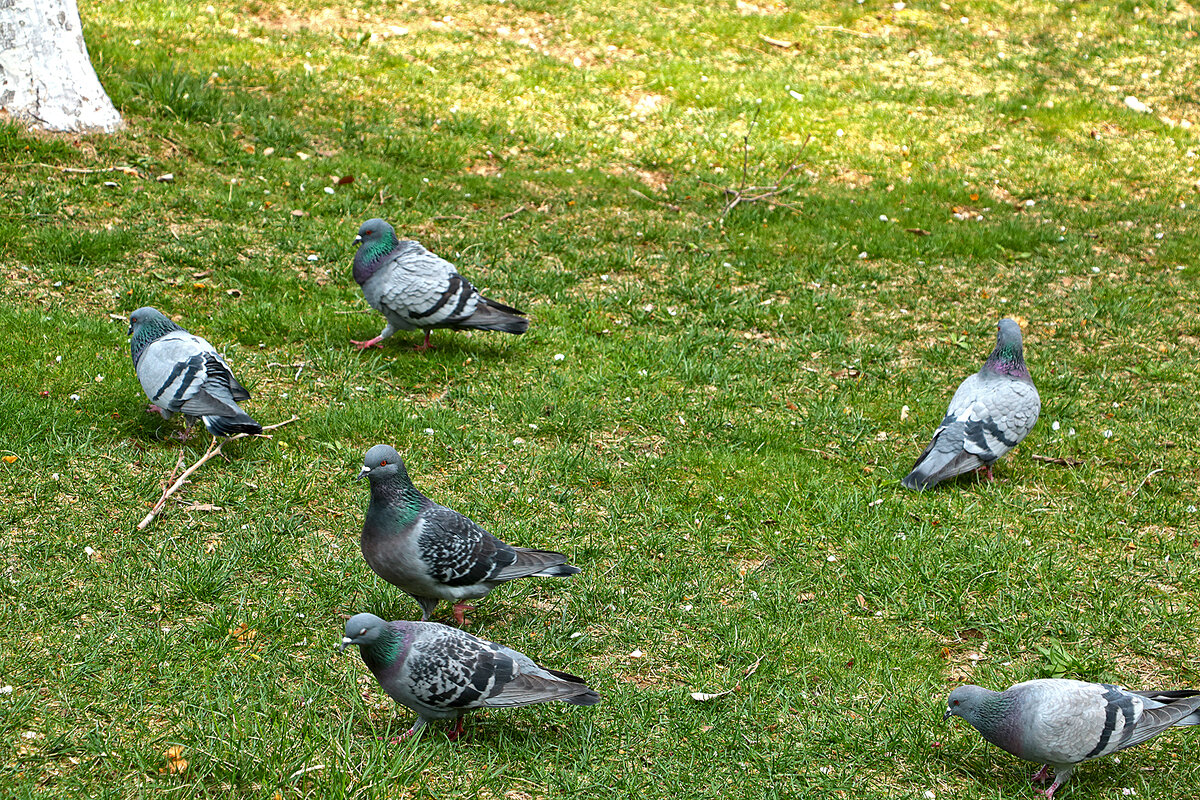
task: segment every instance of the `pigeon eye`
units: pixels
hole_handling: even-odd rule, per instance
[[[361,630],[359,635],[362,636],[366,634],[367,633],[367,629],[365,628]]]
[[[956,700],[952,702],[952,705],[956,706],[960,705],[958,704],[961,702]]]
[[[380,466],[384,466],[388,465],[389,462],[386,460],[382,460],[380,464]]]

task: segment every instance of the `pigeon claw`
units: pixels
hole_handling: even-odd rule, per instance
[[[415,352],[423,353],[432,348],[430,344],[430,331],[425,331],[425,337],[423,343],[414,347]]]
[[[1036,784],[1043,783],[1050,778],[1050,773],[1049,764],[1042,766],[1040,770],[1033,774],[1030,779],[1031,783]]]
[[[157,414],[162,414],[162,409],[155,404],[151,403],[146,407],[146,413]]]
[[[457,718],[456,726],[446,734],[450,742],[455,742],[461,739],[466,739],[467,735],[464,731],[464,721],[461,715]]]
[[[351,340],[352,344],[356,345],[357,349],[361,350],[376,347],[382,350],[382,337],[377,336],[371,339],[363,341]]]
[[[475,607],[465,603],[459,602],[454,605],[453,610],[454,617],[459,626],[464,626],[468,623],[465,617],[465,611],[474,610]]]

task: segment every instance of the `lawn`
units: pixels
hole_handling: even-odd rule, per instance
[[[1031,798],[1026,766],[940,714],[950,689],[1059,675],[1151,688],[1200,687],[1197,379],[1200,11],[1179,2],[657,2],[638,0],[416,0],[355,7],[340,0],[222,4],[103,0],[81,8],[92,61],[128,126],[113,137],[42,136],[0,124],[0,565],[0,782],[6,797],[487,798]],[[369,571],[357,548],[368,490],[353,480],[368,446],[395,444],[418,487],[514,544],[562,549],[585,572],[569,580],[518,580],[478,603],[467,630],[589,679],[605,700],[591,709],[558,705],[474,714],[467,743],[450,743],[437,725],[421,739],[389,744],[414,718],[384,695],[355,652],[337,653],[346,615],[417,619],[417,604]],[[180,457],[179,424],[150,415],[128,358],[127,315],[152,304],[216,345],[255,397],[243,405],[263,425],[300,417],[266,439],[232,442],[142,531],[137,529]],[[450,260],[482,290],[531,314],[528,334],[434,332],[434,350],[417,354],[420,333],[397,334],[380,352],[353,349],[383,327],[349,274],[358,224],[377,215]],[[1043,399],[1040,423],[986,485],[969,478],[920,495],[899,487],[959,382],[983,363],[1002,316],[1022,322],[1026,360]],[[1187,798],[1200,778],[1195,731],[1181,730],[1080,770],[1058,796]],[[209,444],[203,433],[185,444],[189,463]]]

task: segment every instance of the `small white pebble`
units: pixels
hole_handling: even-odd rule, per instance
[[[1060,424],[1057,420],[1052,423],[1051,428],[1052,426],[1052,430],[1056,431],[1060,430],[1061,425]]]
[[[630,653],[630,658],[640,658],[644,656],[644,653],[640,649],[636,649]]]
[[[969,18],[965,16],[961,16],[959,22],[964,25],[965,25],[969,23]]]
[[[868,255],[866,251],[863,251],[858,254],[858,259],[863,260],[867,259]]]
[[[556,353],[553,357],[553,361],[563,361],[565,358],[565,354],[561,353]]]
[[[922,795],[925,800],[933,800],[937,796],[933,790],[926,790]]]
[[[819,772],[824,775],[827,775],[831,774],[832,770],[829,766],[822,766],[819,768]]]
[[[423,431],[428,435],[432,435],[436,432],[431,428],[427,428]]]
[[[889,221],[887,216],[885,215],[880,215],[879,220],[883,222],[887,222]]]
[[[836,555],[830,555],[828,556],[827,557],[827,562],[835,562],[838,560]]]
[[[62,357],[61,355],[57,355],[55,360],[56,360],[57,363],[61,363],[62,359]]]
[[[1074,436],[1076,435],[1076,431],[1073,427],[1068,429],[1068,436]]]
[[[1093,266],[1091,269],[1093,273],[1098,273],[1102,270],[1097,266]]]
[[[85,546],[84,550],[85,554],[89,556],[93,556],[96,552],[93,548],[89,546]]]
[[[600,277],[601,281],[606,282],[608,282],[610,277],[608,274],[601,274]]]
[[[513,445],[520,445],[525,443],[525,439],[518,437],[512,440]]]
[[[685,604],[679,607],[681,611],[688,612],[692,611],[694,606],[691,604]]]
[[[1155,234],[1155,238],[1159,240],[1160,240],[1164,237],[1164,233],[1160,232],[1159,232]]]
[[[13,693],[14,689],[11,685],[7,685],[0,688],[0,695],[5,695]]]
[[[569,636],[570,639],[574,639],[582,637],[584,634],[581,632],[576,631],[576,632],[571,633]]]
[[[838,137],[842,137],[846,134],[845,133],[843,129],[840,128],[836,130],[836,136]]]
[[[1187,512],[1190,513],[1194,513],[1197,511],[1197,507],[1194,505],[1189,505],[1187,508]]]
[[[95,378],[95,382],[103,382],[105,378],[106,377],[102,374],[98,374]]]
[[[319,256],[316,254],[310,254],[306,257],[308,262],[315,262],[319,261]]]
[[[1103,433],[1104,438],[1111,438],[1114,432],[1110,429],[1106,429]]]
[[[334,188],[330,186],[326,186],[325,188],[324,186],[324,191],[326,194],[333,195],[335,192]]]
[[[79,401],[81,397],[77,394],[71,394],[68,398],[74,401]]]
[[[34,739],[38,737],[37,733],[33,731],[24,731],[21,735],[22,739],[30,740]]]
[[[1029,199],[1024,202],[1025,207],[1033,207],[1036,203],[1036,201],[1031,199]]]
[[[51,474],[51,478],[52,480],[56,480],[56,481],[60,479],[60,474],[56,472]]]

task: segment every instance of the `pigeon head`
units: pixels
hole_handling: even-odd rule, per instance
[[[1029,374],[1023,356],[1022,336],[1020,327],[1016,321],[1007,318],[1001,320],[998,324],[997,342],[995,348],[985,364],[985,368],[1013,377],[1029,379]]]
[[[382,264],[384,259],[398,244],[394,229],[390,224],[378,217],[366,221],[360,227],[354,241],[358,246],[354,259],[354,278],[360,285],[366,282]]]
[[[373,484],[379,481],[383,481],[398,475],[402,476],[405,482],[410,482],[402,458],[393,447],[385,444],[379,444],[369,449],[364,456],[364,464],[356,479],[367,477]]]
[[[347,620],[340,650],[344,651],[348,645],[368,646],[374,643],[386,632],[387,624],[384,620],[370,613],[360,613]]]
[[[991,702],[999,693],[974,685],[966,685],[956,688],[949,696],[943,717],[944,721],[951,716],[958,716],[962,718],[973,726],[978,728],[981,717],[988,716],[987,710]]]
[[[130,323],[127,334],[132,336],[138,330],[148,326],[152,328],[161,326],[168,327],[173,327],[174,323],[158,310],[152,307],[142,307],[133,312],[129,318]]]
[[[133,312],[130,316],[130,322],[128,333],[131,337],[131,354],[136,365],[145,347],[166,334],[181,328],[154,307],[142,307]]]

